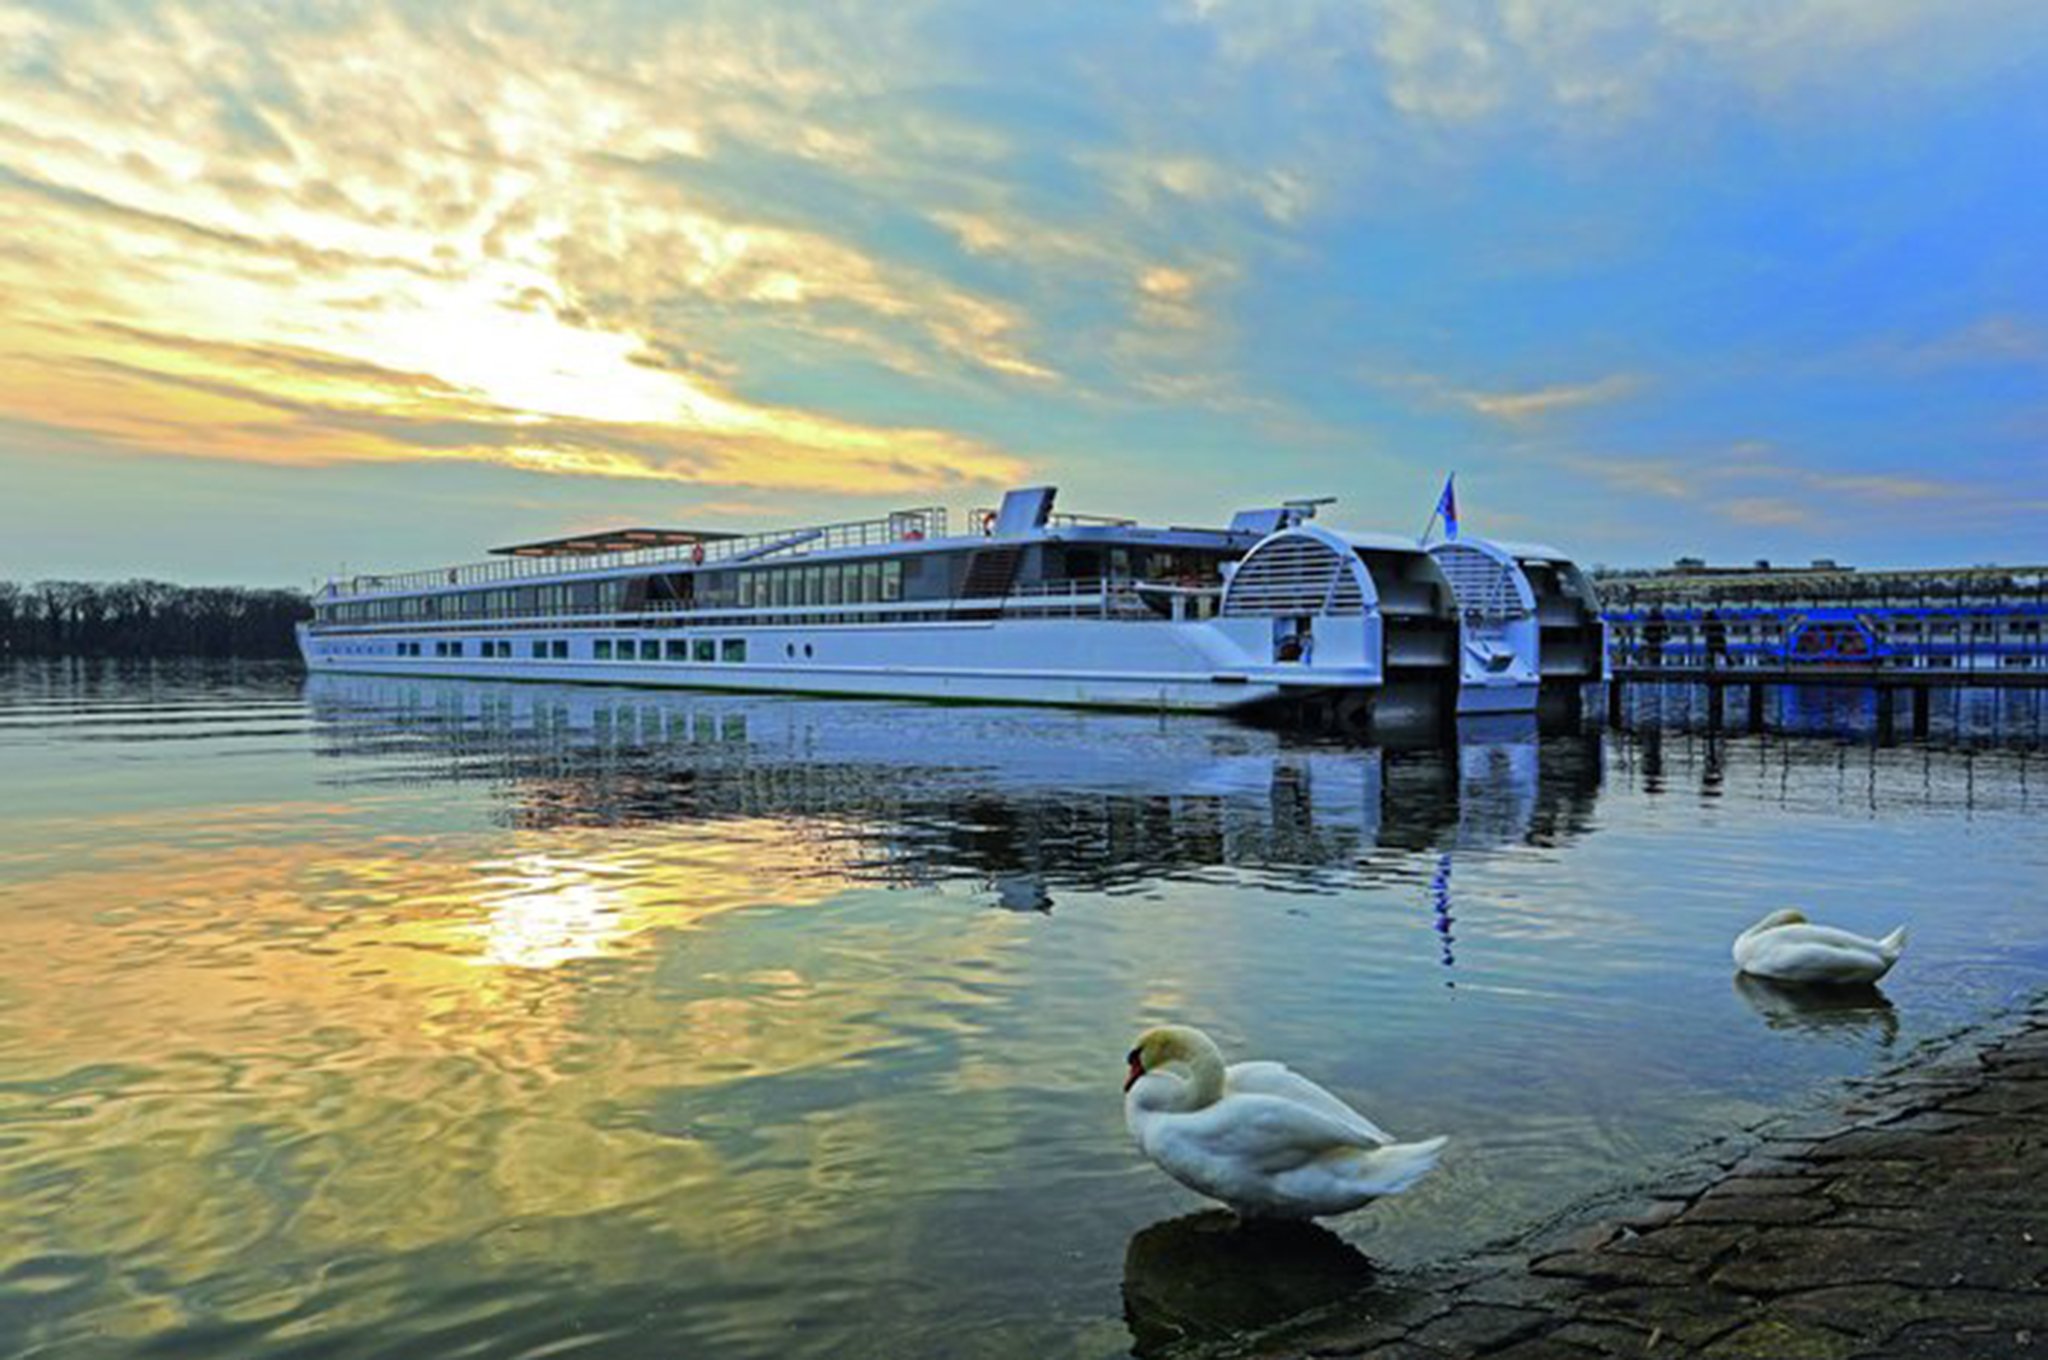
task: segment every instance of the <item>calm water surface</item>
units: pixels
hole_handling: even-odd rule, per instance
[[[1172,1340],[1176,1294],[1247,1268],[1190,1195],[1138,1160],[1121,1129],[1122,1056],[1139,1027],[1168,1017],[1200,1023],[1236,1054],[1285,1057],[1403,1136],[1453,1135],[1442,1169],[1418,1189],[1296,1241],[1290,1279],[1423,1262],[1493,1240],[2032,992],[2048,962],[2048,756],[2025,745],[1859,745],[1855,701],[1799,700],[1786,722],[1816,735],[1711,737],[1664,729],[1539,736],[1532,722],[1468,728],[1457,750],[1342,749],[1204,720],[345,678],[307,684],[294,673],[16,667],[0,679],[0,1355],[57,1357],[1112,1356]],[[1731,980],[1727,943],[1764,910],[1792,902],[1872,932],[1910,921],[1912,950],[1878,1002],[1823,1012]]]

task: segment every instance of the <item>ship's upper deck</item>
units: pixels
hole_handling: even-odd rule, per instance
[[[1053,487],[1011,491],[999,508],[969,511],[970,533],[951,533],[947,509],[933,506],[906,509],[871,518],[745,533],[715,530],[633,528],[592,532],[493,549],[489,560],[395,573],[361,573],[329,580],[316,597],[320,603],[441,593],[472,588],[629,575],[648,569],[689,572],[785,562],[972,551],[995,544],[1053,541],[1243,552],[1289,511],[1241,511],[1230,528],[1147,527],[1130,518],[1052,512]]]

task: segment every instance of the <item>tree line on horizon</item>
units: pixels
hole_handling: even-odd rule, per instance
[[[297,656],[294,624],[312,616],[311,603],[303,592],[280,588],[192,587],[151,580],[96,582],[49,580],[25,583],[0,580],[0,656],[279,658]]]

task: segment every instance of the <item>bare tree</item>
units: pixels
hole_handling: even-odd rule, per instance
[[[0,655],[283,657],[296,655],[294,624],[311,616],[310,603],[302,593],[288,590],[223,587],[191,588],[148,579],[109,583],[39,581],[27,586],[0,581]]]

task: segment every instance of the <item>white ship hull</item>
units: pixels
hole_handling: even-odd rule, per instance
[[[1508,544],[1470,538],[1439,543],[1429,549],[1457,594],[1462,619],[1458,713],[1466,715],[1530,712],[1538,708],[1546,685],[1560,690],[1598,681],[1604,676],[1605,634],[1594,595],[1575,563],[1554,549],[1532,544]]]
[[[1258,665],[1233,636],[1230,623],[1112,623],[1070,620],[998,620],[889,626],[726,628],[707,638],[723,653],[728,642],[744,644],[745,662],[638,659],[644,643],[665,652],[670,641],[694,642],[701,634],[665,629],[544,629],[507,633],[440,634],[463,642],[463,656],[433,656],[435,634],[324,637],[301,631],[301,653],[312,672],[610,684],[742,692],[795,693],[1196,712],[1228,712],[1256,707],[1296,693],[1365,690],[1380,683],[1377,666],[1331,664]],[[636,660],[595,659],[598,642],[632,645]],[[567,643],[568,658],[533,658],[533,641]],[[484,640],[508,642],[514,656],[477,655]],[[423,638],[425,655],[399,655],[400,644]]]

